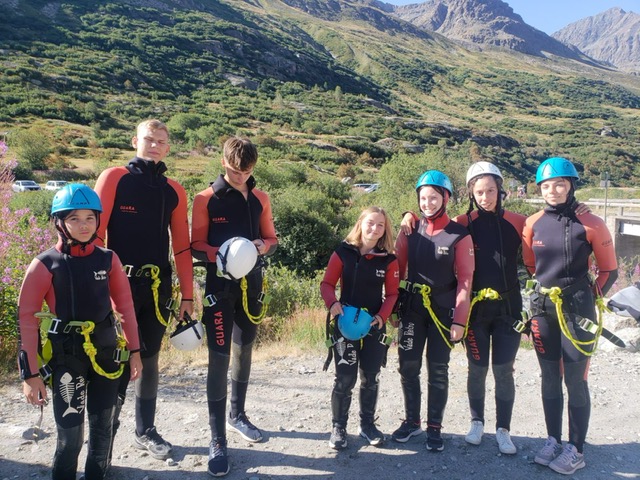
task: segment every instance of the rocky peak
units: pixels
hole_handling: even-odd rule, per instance
[[[565,45],[542,32],[526,24],[520,16],[516,14],[508,4],[500,0],[428,0],[423,3],[394,7],[394,14],[401,18],[427,30],[434,31],[448,38],[481,46],[493,46],[502,47],[533,55],[544,55],[545,52],[560,56],[577,59],[581,57],[576,49]]]
[[[566,44],[573,45],[591,57],[615,66],[622,70],[640,72],[640,66],[640,20],[640,14],[625,11],[621,8],[615,7],[594,16],[589,17],[570,24],[552,35],[556,39]]]

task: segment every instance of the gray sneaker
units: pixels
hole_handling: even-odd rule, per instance
[[[577,450],[575,446],[571,444],[566,444],[561,454],[548,464],[549,468],[560,474],[570,475],[576,472],[577,470],[585,467],[585,463],[583,454],[577,452]]]
[[[549,436],[545,443],[543,447],[538,453],[534,459],[534,462],[544,466],[548,466],[562,451],[562,445],[557,442],[555,438]]]
[[[139,449],[148,451],[152,457],[160,460],[164,460],[168,458],[172,450],[172,445],[161,437],[154,426],[147,429],[145,433],[140,436],[134,431],[134,446]]]
[[[258,428],[251,423],[245,413],[241,413],[235,418],[227,417],[227,425],[228,429],[240,434],[245,440],[253,443],[260,442],[263,438],[262,434]]]

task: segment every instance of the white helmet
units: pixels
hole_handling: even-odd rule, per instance
[[[188,318],[178,324],[176,329],[170,337],[170,341],[173,346],[179,350],[187,351],[196,350],[203,342],[204,330],[202,322]]]
[[[216,264],[220,275],[228,279],[239,280],[253,270],[258,260],[258,251],[255,245],[248,239],[241,237],[233,237],[224,242],[220,247],[216,255]]]
[[[471,165],[467,172],[466,177],[466,184],[468,185],[471,180],[477,177],[482,175],[489,174],[496,176],[503,180],[504,179],[499,169],[493,164],[489,162],[484,161],[480,161]]]

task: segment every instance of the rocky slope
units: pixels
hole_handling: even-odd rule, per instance
[[[640,72],[640,20],[640,14],[625,11],[620,8],[611,8],[603,13],[577,21],[556,32],[552,36],[563,43],[574,45],[582,51],[595,59],[611,64],[622,70]]]

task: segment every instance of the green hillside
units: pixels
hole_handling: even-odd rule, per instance
[[[316,0],[311,2],[266,0],[118,2],[71,1],[64,3],[19,0],[16,7],[5,6],[0,21],[0,130],[11,133],[35,125],[51,142],[53,154],[46,160],[59,166],[78,158],[111,158],[126,155],[132,128],[140,119],[155,116],[172,123],[177,150],[211,155],[224,135],[241,132],[261,139],[269,158],[311,162],[324,169],[376,181],[377,169],[402,153],[419,153],[431,145],[458,151],[460,160],[493,159],[519,182],[530,181],[536,165],[548,155],[565,155],[579,162],[584,183],[595,184],[603,171],[609,171],[615,185],[634,185],[640,158],[640,78],[561,59],[545,59],[501,51],[469,51],[434,34],[427,34],[370,6],[367,2]],[[601,136],[604,127],[612,136]]]

